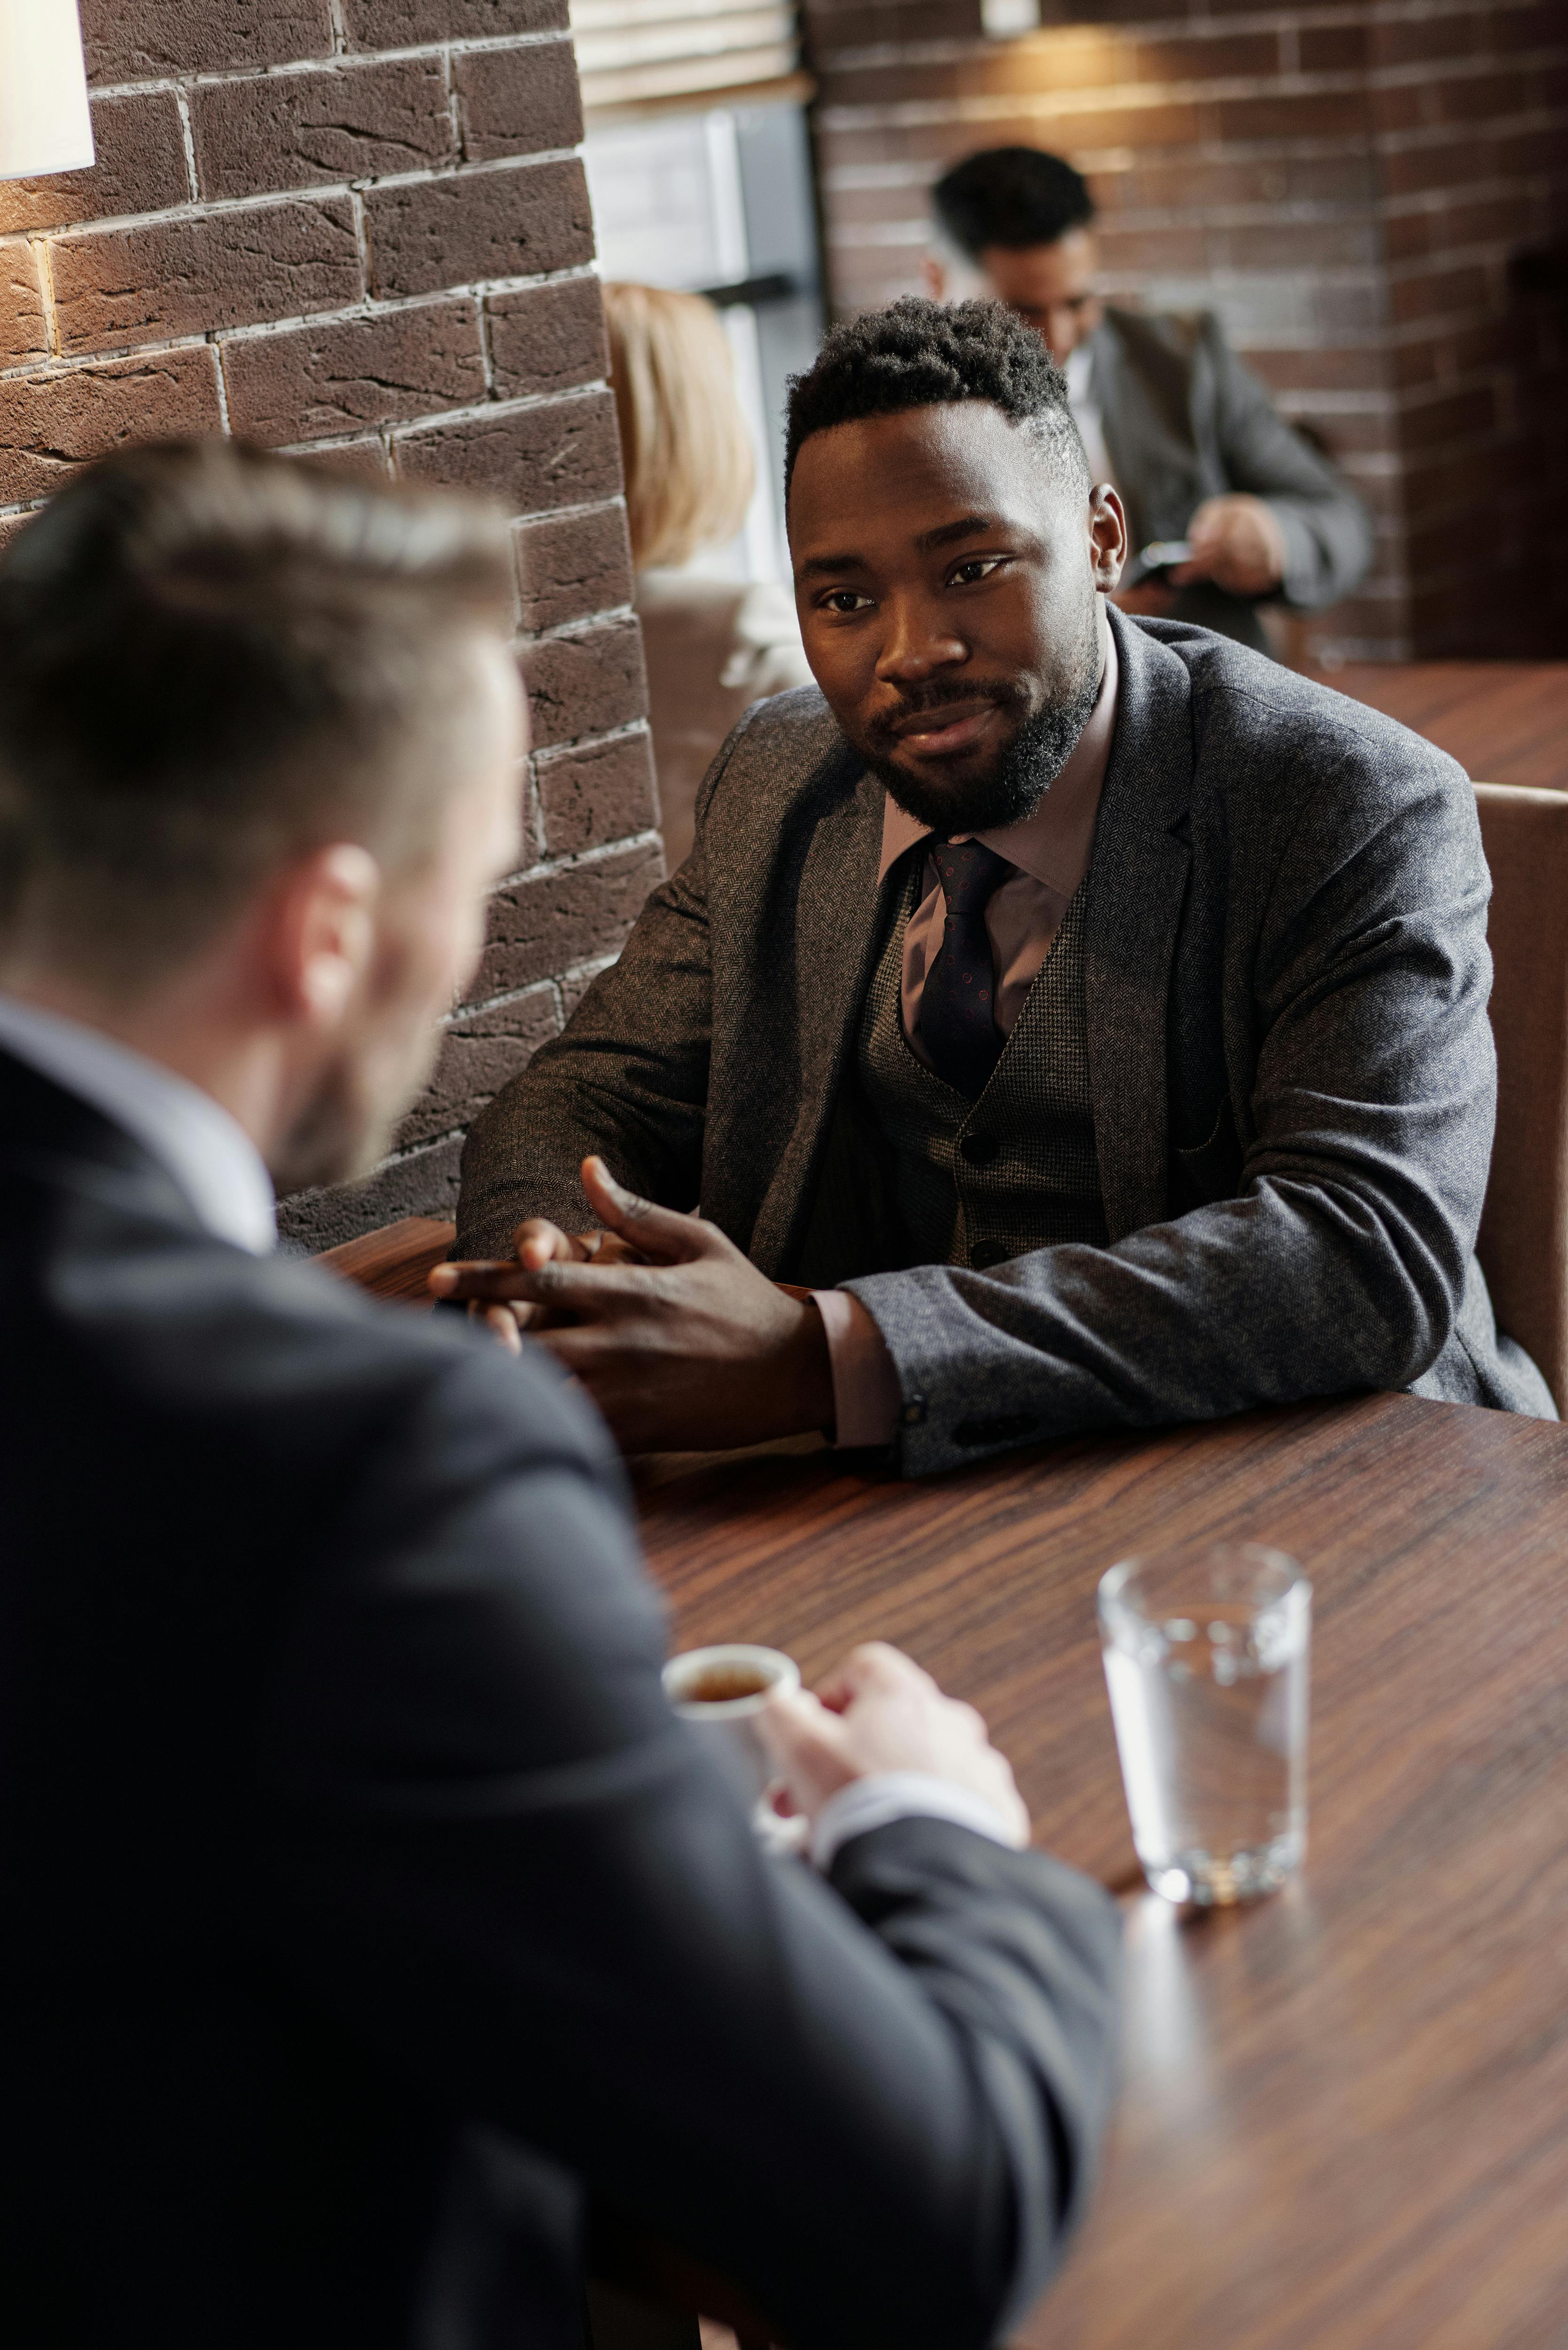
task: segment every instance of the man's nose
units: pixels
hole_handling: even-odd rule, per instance
[[[967,659],[970,649],[962,638],[954,633],[950,619],[923,598],[894,598],[886,601],[887,631],[877,664],[877,680],[904,685],[919,682],[936,671]]]

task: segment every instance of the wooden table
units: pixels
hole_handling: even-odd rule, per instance
[[[1312,672],[1319,681],[1391,716],[1433,741],[1458,759],[1473,780],[1568,790],[1568,662],[1420,661],[1403,664],[1353,664]]]
[[[830,1454],[754,1457],[663,1478],[641,1495],[648,1552],[671,1605],[676,1645],[745,1637],[787,1647],[814,1678],[862,1637],[892,1638],[985,1711],[1014,1762],[1044,1843],[1125,1893],[1128,1956],[1125,2088],[1098,2205],[1057,2289],[1014,2338],[1037,2350],[1558,2350],[1568,2342],[1568,1430],[1386,1395],[1282,1410],[1152,1438],[1071,1442],[925,1484],[901,1484]],[[1310,1856],[1302,1881],[1269,1903],[1209,1918],[1182,1918],[1142,1887],[1130,1846],[1096,1646],[1094,1585],[1112,1559],[1176,1534],[1267,1539],[1303,1559],[1316,1588]]]

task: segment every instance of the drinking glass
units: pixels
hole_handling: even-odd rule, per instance
[[[1306,1766],[1311,1587],[1294,1559],[1262,1544],[1226,1544],[1158,1552],[1118,1562],[1101,1579],[1097,1601],[1103,1656],[1135,1846],[1150,1887],[1171,1901],[1217,1906],[1250,1899],[1276,1889],[1301,1864],[1306,1839]]]

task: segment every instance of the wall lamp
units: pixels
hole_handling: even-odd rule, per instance
[[[95,155],[77,0],[0,0],[0,180],[29,178],[91,167]]]

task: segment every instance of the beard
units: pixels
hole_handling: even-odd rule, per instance
[[[1033,814],[1075,748],[1097,700],[1101,673],[1097,629],[1093,606],[1089,607],[1085,635],[1074,650],[1057,691],[1041,710],[1023,715],[989,773],[959,785],[913,775],[874,744],[867,749],[867,763],[895,802],[918,822],[942,836],[993,831],[1022,822]],[[952,685],[933,683],[929,688],[906,694],[900,717],[923,709],[936,709],[955,699]],[[1022,688],[1004,681],[986,694],[1002,709],[1023,708],[1027,699]]]
[[[309,1097],[273,1153],[270,1170],[278,1196],[369,1177],[386,1155],[400,1118],[433,1070],[440,1042],[439,1030],[401,1038],[387,1057],[348,1044],[319,1071]]]

